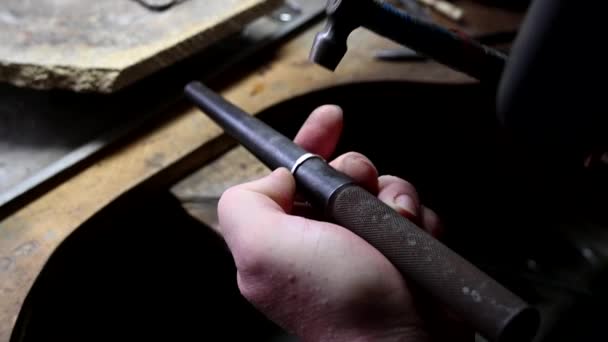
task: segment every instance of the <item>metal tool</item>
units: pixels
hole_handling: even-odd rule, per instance
[[[396,62],[401,61],[424,61],[428,59],[426,56],[424,56],[409,48],[401,46],[403,47],[377,50],[374,54],[374,58],[384,61],[392,61]],[[513,41],[516,37],[518,31],[501,31],[497,32],[494,32],[471,36],[472,38],[482,44],[489,45],[505,44]]]
[[[424,289],[438,301],[445,304],[487,338],[497,341],[530,341],[534,336],[539,323],[539,315],[536,310],[480,270],[359,186],[349,177],[332,168],[322,159],[306,151],[264,123],[233,105],[199,82],[193,82],[185,87],[186,96],[220,126],[270,168],[286,167],[292,171],[299,188],[316,207],[323,210],[327,219],[345,227],[364,239],[381,252],[397,267],[403,275]]]
[[[329,0],[326,9],[328,19],[325,28],[316,36],[310,54],[310,60],[331,70],[335,69],[347,51],[347,38],[353,30],[359,27],[364,27],[378,34],[386,37],[406,46],[447,66],[485,82],[497,84],[505,67],[507,56],[501,52],[483,45],[458,32],[453,32],[435,24],[418,19],[400,10],[381,0]]]
[[[407,12],[411,15],[418,18],[423,20],[432,21],[433,19],[428,10],[419,3],[418,0],[398,0],[399,7]]]
[[[418,0],[418,2],[423,3],[442,15],[454,21],[460,21],[463,17],[464,13],[463,9],[447,1],[441,0]]]

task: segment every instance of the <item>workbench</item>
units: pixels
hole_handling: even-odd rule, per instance
[[[216,187],[210,193],[216,194],[230,184],[265,173],[264,168],[250,167],[245,174],[231,171],[237,163],[255,164],[256,160],[241,150],[224,154],[234,147],[234,142],[224,136],[220,128],[198,110],[184,100],[164,111],[160,119],[142,129],[138,133],[98,153],[82,167],[66,174],[50,189],[16,209],[0,221],[0,341],[8,341],[21,306],[37,276],[49,258],[67,237],[110,204],[133,191],[156,191],[169,188],[195,171],[200,170],[197,177]],[[230,100],[250,113],[255,114],[283,101],[312,91],[355,82],[401,80],[426,82],[469,83],[475,82],[464,75],[432,62],[410,62],[390,63],[373,59],[373,52],[383,48],[397,48],[396,44],[362,30],[357,31],[349,38],[349,51],[334,74],[306,60],[315,34],[320,30],[322,23],[316,23],[291,37],[269,54],[245,64],[209,85]],[[516,29],[522,14],[486,7],[477,3],[460,2],[467,14],[466,26],[471,33],[481,33],[502,30]],[[191,193],[200,181],[190,181],[191,186],[186,182],[176,188],[178,193]],[[225,157],[205,168],[209,163],[222,155]],[[222,176],[211,182],[213,174]]]

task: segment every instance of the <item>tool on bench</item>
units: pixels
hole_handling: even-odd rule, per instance
[[[377,50],[374,54],[374,57],[379,60],[386,61],[423,61],[428,59],[428,58],[407,47],[397,47],[399,48]],[[517,31],[505,31],[493,32],[470,36],[475,40],[482,44],[489,45],[505,44],[511,42],[516,38]]]
[[[504,53],[481,44],[460,33],[450,31],[438,25],[418,19],[400,10],[381,0],[329,0],[326,9],[328,19],[325,27],[315,38],[310,54],[310,60],[331,70],[335,69],[347,51],[347,38],[353,30],[359,27],[364,27],[378,34],[393,40],[454,69],[460,71],[489,84],[498,84],[506,63],[507,58]]]
[[[404,10],[411,15],[418,18],[423,20],[432,21],[432,17],[429,13],[426,8],[422,6],[423,5],[417,1],[419,0],[399,0],[397,1],[399,8]]]
[[[421,3],[422,3],[431,8],[442,15],[454,21],[459,21],[463,18],[464,14],[463,9],[447,1],[441,0],[416,0]]]
[[[318,156],[312,155],[272,128],[229,102],[199,82],[192,82],[185,87],[186,96],[220,126],[270,168],[286,167],[292,171],[299,189],[316,208],[323,210],[327,219],[345,227],[364,239],[386,256],[404,276],[424,289],[438,301],[445,304],[484,336],[495,341],[530,341],[535,335],[539,322],[539,313],[521,299],[410,221],[399,214],[376,197],[354,183],[352,179],[334,169]]]

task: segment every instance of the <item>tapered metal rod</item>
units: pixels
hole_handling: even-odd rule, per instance
[[[282,166],[293,165],[300,156],[307,152],[285,137],[279,134],[273,129],[261,121],[253,117],[232,104],[227,102],[217,94],[200,83],[195,82],[188,85],[186,89],[186,93],[190,98],[194,102],[200,107],[204,109],[206,114],[222,127],[228,134],[238,141],[255,155],[265,164],[274,169]]]

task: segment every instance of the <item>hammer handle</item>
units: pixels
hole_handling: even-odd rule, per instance
[[[484,82],[498,84],[508,58],[504,53],[481,44],[462,33],[448,30],[438,25],[414,17],[398,9],[383,1],[374,0],[367,13],[362,18],[363,22],[362,26],[380,35],[387,37],[445,65],[469,75]]]

